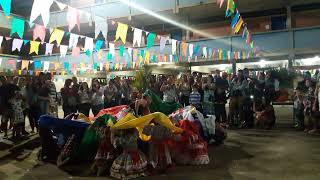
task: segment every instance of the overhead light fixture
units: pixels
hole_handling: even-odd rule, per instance
[[[261,67],[265,67],[267,62],[266,61],[265,59],[261,59],[259,62],[259,66]]]

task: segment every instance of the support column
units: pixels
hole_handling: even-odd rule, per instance
[[[286,26],[288,30],[289,34],[289,47],[288,64],[288,71],[292,71],[293,70],[292,65],[293,67],[293,62],[295,58],[294,47],[294,34],[292,28],[292,15],[291,6],[289,5],[286,7],[287,11],[286,16],[287,14]]]

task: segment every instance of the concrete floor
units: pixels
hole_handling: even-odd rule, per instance
[[[226,141],[223,145],[217,146],[209,146],[209,152],[211,161],[209,165],[197,166],[177,167],[166,174],[149,177],[139,178],[142,179],[153,179],[157,180],[170,179],[175,180],[180,179],[189,180],[227,180],[231,179],[240,180],[248,180],[252,179],[263,180],[280,180],[284,179],[293,180],[316,180],[320,179],[320,137],[307,135],[302,132],[295,131],[290,128],[292,116],[290,108],[284,107],[277,107],[276,111],[278,119],[277,126],[274,130],[269,131],[256,129],[244,130],[230,130]],[[19,150],[13,151],[10,155],[0,158],[0,180],[21,180],[64,179],[112,179],[107,177],[89,177],[85,175],[87,170],[85,167],[79,167],[79,172],[71,171],[67,172],[59,169],[54,165],[50,164],[42,164],[37,161],[36,154],[39,149],[36,143],[31,143]]]

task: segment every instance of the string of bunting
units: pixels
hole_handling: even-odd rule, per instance
[[[52,55],[52,51],[55,43],[56,47],[60,47],[60,53],[61,57],[65,57],[70,48],[72,51],[71,56],[79,57],[80,53],[80,49],[77,45],[80,38],[85,38],[84,51],[87,55],[91,55],[93,52],[97,52],[98,59],[101,60],[103,56],[102,49],[103,45],[110,47],[106,57],[107,61],[104,66],[106,70],[113,69],[119,70],[127,67],[127,69],[141,67],[145,64],[161,62],[191,62],[191,60],[197,61],[198,57],[206,59],[211,58],[219,60],[241,59],[245,59],[256,56],[251,52],[232,52],[224,50],[206,47],[172,39],[167,36],[161,36],[133,27],[129,28],[127,24],[111,21],[113,25],[118,24],[114,42],[107,42],[108,24],[108,20],[95,16],[95,38],[88,37],[72,33],[71,30],[76,27],[80,33],[80,15],[84,13],[90,20],[91,14],[90,14],[74,8],[54,0],[34,0],[30,20],[28,23],[30,27],[34,27],[33,32],[33,40],[23,40],[25,20],[15,17],[12,18],[12,27],[10,37],[5,37],[0,36],[0,47],[4,39],[9,40],[13,39],[12,46],[12,51],[21,51],[21,46],[30,43],[30,47],[29,54],[39,54],[39,48],[40,44],[45,44],[45,55]],[[69,33],[56,28],[50,30],[51,35],[48,43],[44,42],[46,34],[46,27],[49,21],[50,13],[50,8],[54,1],[61,11],[68,7],[67,18],[69,26]],[[130,28],[133,32],[133,42],[132,47],[125,47],[127,33]],[[147,50],[140,49],[134,49],[141,46],[143,32],[147,37]],[[160,39],[160,51],[152,51],[150,48],[154,46],[156,38]],[[123,44],[119,46],[119,53],[115,54],[115,41],[121,40]],[[65,35],[70,35],[68,45],[61,45],[62,40]],[[6,15],[9,16],[8,9],[8,4],[3,4],[1,0],[0,3]],[[163,52],[167,43],[171,43],[171,54]],[[35,24],[34,21],[38,16],[42,16],[43,25]],[[243,23],[240,26],[238,20],[235,26],[236,29],[240,29]],[[100,33],[104,36],[105,40],[97,39]],[[20,39],[12,38],[16,32]],[[125,63],[119,63],[122,58],[126,59]],[[251,36],[248,30],[247,35],[244,33],[247,37]],[[238,19],[242,19],[239,14]],[[123,52],[127,48],[127,53]],[[178,50],[182,51],[178,55]],[[112,61],[115,57],[117,61]],[[235,11],[231,9],[230,12]]]

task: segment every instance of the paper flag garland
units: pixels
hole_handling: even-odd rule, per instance
[[[99,40],[96,41],[95,51],[98,52],[101,48],[104,42],[105,41]]]
[[[124,55],[124,50],[125,48],[122,44],[119,48],[119,53],[122,58]]]
[[[33,32],[33,40],[37,40],[35,39],[39,38],[43,44],[45,40],[46,30],[44,26],[38,25],[36,24],[34,29]]]
[[[60,68],[60,63],[56,62],[54,65],[54,69],[57,70]]]
[[[23,40],[23,45],[25,45],[31,41],[29,40]]]
[[[3,36],[0,36],[0,49],[3,41]]]
[[[248,30],[247,32],[247,37],[246,42],[247,44],[251,44],[252,41],[251,34]]]
[[[3,10],[5,15],[8,16],[10,15],[11,9],[11,0],[0,0],[0,6],[1,6]]]
[[[202,52],[203,57],[206,58],[208,57],[207,48],[208,47],[203,47]]]
[[[21,66],[21,70],[25,70],[24,69],[28,70],[29,62],[28,60],[22,60]]]
[[[34,53],[38,55],[39,50],[40,42],[36,41],[30,41],[30,49],[29,54],[30,54]]]
[[[79,36],[79,35],[71,33],[70,32],[69,46],[69,48],[73,48],[77,47]]]
[[[37,60],[35,61],[34,62],[34,68],[37,69],[41,69],[42,65],[41,61]]]
[[[93,38],[86,37],[85,42],[84,51],[87,52],[85,53],[90,52],[90,55],[92,53],[94,45]]]
[[[57,1],[55,1],[55,2],[61,11],[65,9],[67,6],[66,4],[61,3]]]
[[[109,52],[113,57],[115,53],[115,44],[111,43],[109,43]]]
[[[23,38],[24,30],[24,26],[25,22],[24,20],[19,18],[13,17],[12,22],[12,24],[10,36],[13,37],[11,36],[15,33],[17,33],[20,38]]]
[[[147,47],[150,48],[154,45],[155,37],[156,39],[156,34],[154,33],[148,33],[147,42]]]
[[[173,55],[176,54],[177,40],[173,39],[171,40],[172,44],[172,53]]]
[[[21,47],[23,43],[23,40],[21,39],[14,39],[12,45],[12,51],[15,51],[16,49],[20,52],[21,51]]]
[[[137,44],[139,48],[141,46],[142,34],[142,30],[137,28],[134,28],[133,42],[133,46],[134,48],[135,44]]]
[[[72,50],[72,56],[77,57],[81,56],[80,55],[80,48],[78,47],[74,47]]]
[[[183,42],[181,42],[181,46],[182,50],[184,56],[187,56],[187,43]]]
[[[95,22],[95,38],[97,38],[100,32],[101,32],[105,39],[107,39],[108,27],[108,23],[106,19],[96,17]]]
[[[238,10],[236,14],[232,19],[231,24],[232,29],[233,27],[234,29],[240,17],[240,14]]]
[[[248,31],[246,26],[245,26],[243,31],[242,38],[245,38],[247,35]]]
[[[53,31],[49,40],[49,43],[53,43],[51,42],[56,41],[58,47],[59,47],[63,38],[65,32],[61,30],[57,29],[53,29],[55,30]]]
[[[49,71],[50,63],[49,61],[44,61],[43,64],[43,71]]]
[[[232,16],[234,13],[236,5],[235,6],[234,0],[228,0],[227,8],[226,13],[226,15],[224,16],[228,17]]]
[[[52,52],[54,44],[52,44],[46,43],[46,48],[45,55],[52,55]]]
[[[61,45],[60,48],[60,55],[61,53],[60,57],[65,57],[67,53],[68,47],[67,45]]]
[[[71,31],[75,26],[76,25],[78,26],[78,30],[80,33],[80,11],[78,9],[68,6],[67,19],[67,20],[69,27],[69,32],[71,32]]]
[[[133,49],[129,47],[128,49],[128,53],[131,58],[132,56],[132,51]]]
[[[69,62],[64,62],[64,69],[68,71],[69,69],[70,71],[70,66]]]
[[[234,32],[237,34],[240,30],[244,22],[243,21],[243,20],[241,16],[237,24],[236,25]]]
[[[160,51],[163,51],[167,42],[171,40],[169,39],[171,38],[162,36],[160,38]]]
[[[99,50],[97,54],[98,59],[101,60],[103,56],[103,51],[101,50]]]
[[[192,57],[193,55],[193,51],[194,45],[193,44],[189,44],[189,56]]]
[[[126,42],[126,38],[128,27],[128,25],[120,23],[118,23],[118,25],[116,33],[115,41],[116,41],[120,38],[122,41],[124,45]]]
[[[46,27],[48,25],[50,16],[50,8],[53,3],[53,0],[34,0],[34,2],[32,8],[30,19],[30,22],[33,23],[36,19],[37,17],[41,15],[42,16],[43,24]]]

